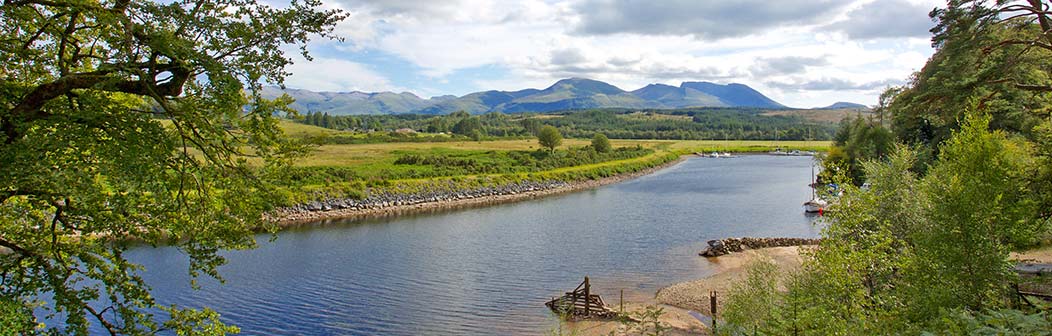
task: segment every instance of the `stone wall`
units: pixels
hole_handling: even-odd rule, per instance
[[[505,195],[509,195],[567,187],[568,183],[560,181],[546,181],[540,182],[524,181],[517,183],[511,183],[498,186],[477,188],[466,190],[458,190],[401,194],[382,193],[371,195],[364,199],[353,199],[349,198],[314,201],[294,206],[277,209],[276,218],[295,218],[308,213],[338,210],[371,210],[427,203],[435,203]]]
[[[821,239],[800,238],[762,238],[745,237],[741,238],[728,238],[708,241],[708,248],[698,254],[707,257],[716,257],[728,254],[732,252],[740,252],[746,249],[756,249],[772,247],[798,246],[807,245],[816,245],[820,243]]]

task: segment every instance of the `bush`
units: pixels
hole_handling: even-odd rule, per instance
[[[601,153],[605,153],[610,152],[612,148],[608,138],[604,134],[600,133],[596,133],[593,137],[591,144],[591,147],[597,152]]]

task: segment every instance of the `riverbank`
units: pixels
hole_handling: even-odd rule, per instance
[[[625,303],[625,311],[640,311],[649,306],[663,309],[664,313],[659,320],[670,328],[669,335],[710,335],[708,328],[687,313],[693,310],[711,317],[709,306],[710,302],[709,293],[714,290],[718,293],[719,301],[718,310],[722,311],[726,296],[735,285],[744,281],[748,275],[748,265],[760,260],[767,260],[776,265],[780,274],[785,274],[798,271],[804,261],[801,252],[809,246],[786,246],[749,249],[708,259],[716,266],[714,273],[704,278],[674,284],[659,290],[652,299]],[[568,328],[576,331],[582,335],[605,335],[616,334],[621,324],[614,321],[584,321],[566,324]],[[1052,263],[1052,246],[1045,246],[1031,250],[1011,253],[1011,260],[1045,263]]]
[[[655,296],[658,302],[679,308],[693,310],[707,315],[711,315],[709,308],[709,291],[716,291],[720,304],[718,309],[722,307],[723,299],[730,290],[735,285],[743,281],[747,276],[748,265],[759,260],[768,260],[777,265],[781,274],[794,272],[802,265],[803,259],[799,251],[808,247],[786,246],[749,250],[709,259],[717,268],[713,274],[701,279],[678,283],[659,290]]]
[[[775,264],[782,274],[796,271],[801,267],[803,260],[800,251],[808,247],[788,246],[753,249],[709,259],[715,266],[714,272],[707,277],[675,284],[660,289],[653,298],[637,302],[625,303],[626,311],[640,311],[649,306],[663,309],[663,313],[659,321],[670,328],[669,335],[709,335],[708,328],[695,318],[689,315],[688,311],[695,311],[711,317],[709,293],[716,290],[719,300],[718,309],[722,309],[723,300],[732,288],[746,279],[749,265],[760,260],[768,260]],[[621,324],[615,321],[581,321],[566,325],[583,335],[608,335],[617,331]]]
[[[294,227],[318,220],[381,217],[442,210],[477,207],[514,202],[589,189],[637,178],[680,163],[692,155],[681,155],[676,159],[637,171],[601,178],[566,182],[555,180],[537,182],[525,181],[489,187],[410,194],[381,194],[361,200],[351,199],[334,199],[314,202],[278,209],[270,215],[270,219],[275,221],[280,227]]]

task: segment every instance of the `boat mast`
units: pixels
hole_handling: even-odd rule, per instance
[[[813,201],[816,197],[815,184],[816,183],[815,178],[814,167],[814,163],[812,163],[811,172],[811,182],[810,186],[812,190],[812,199]]]

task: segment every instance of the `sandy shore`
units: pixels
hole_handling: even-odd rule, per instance
[[[798,270],[802,263],[802,258],[799,252],[801,247],[791,246],[793,247],[779,247],[751,250],[710,259],[717,265],[717,271],[712,275],[702,279],[676,284],[657,291],[656,298],[659,302],[681,308],[697,311],[704,314],[709,315],[709,291],[716,291],[721,305],[723,300],[720,296],[725,295],[736,284],[744,280],[747,275],[747,267],[752,262],[757,260],[766,259],[773,261],[779,268],[782,274]]]
[[[664,312],[660,320],[672,329],[670,335],[708,335],[708,328],[687,313],[690,309],[709,316],[709,291],[716,290],[720,301],[734,285],[744,280],[747,275],[747,268],[753,261],[765,259],[773,261],[779,268],[781,272],[789,272],[799,269],[802,263],[800,252],[801,247],[778,247],[750,250],[709,259],[717,268],[712,275],[701,279],[674,284],[658,291],[654,298],[641,302],[626,303],[626,311],[641,310],[648,306],[663,308]],[[584,335],[608,335],[617,331],[620,323],[612,321],[584,321],[566,324],[570,328]]]
[[[1010,259],[1023,262],[1044,263],[1052,263],[1052,246],[1044,246],[1038,248],[1022,252],[1014,252],[1010,253]]]
[[[690,155],[685,155],[677,159],[657,166],[632,173],[625,174],[594,180],[581,181],[570,183],[563,187],[513,194],[431,202],[408,205],[389,206],[380,208],[366,209],[336,209],[325,211],[317,211],[280,214],[277,223],[282,227],[294,227],[320,220],[358,218],[385,217],[442,210],[477,207],[538,198],[553,195],[595,188],[601,186],[616,183],[646,175],[679,163],[685,160]]]

